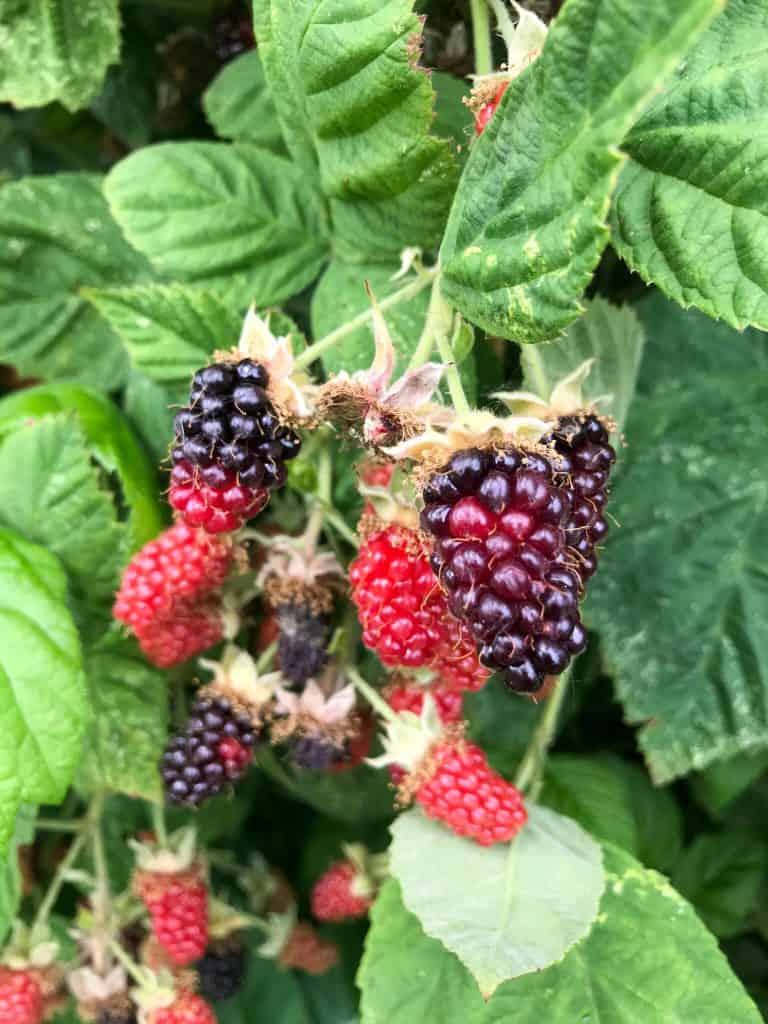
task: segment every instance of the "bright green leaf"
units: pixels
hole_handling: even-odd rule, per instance
[[[8,531],[0,528],[0,594],[4,595],[0,607],[0,715],[4,724],[0,737],[0,849],[6,844],[12,832],[19,802],[56,803],[63,798],[79,759],[82,740],[89,713],[78,635],[66,605],[66,577],[56,556]]]
[[[638,736],[654,780],[663,782],[723,758],[768,747],[768,678],[763,653],[768,647],[768,593],[763,583],[768,567],[768,482],[763,471],[765,409],[768,402],[768,380],[758,369],[762,356],[734,334],[734,345],[740,344],[742,370],[696,375],[697,344],[689,330],[676,338],[676,365],[694,368],[687,388],[661,387],[655,397],[636,396],[626,427],[628,446],[620,455],[621,464],[609,510],[616,520],[587,603],[588,618],[600,629],[604,654],[630,722],[644,723]],[[657,382],[656,340],[646,350],[649,380]],[[727,424],[713,444],[712,424]]]
[[[209,121],[218,135],[223,138],[251,142],[279,152],[285,152],[285,147],[276,110],[266,82],[259,52],[255,50],[243,54],[224,66],[203,95],[203,105]]]
[[[621,255],[646,281],[653,282],[683,306],[694,305],[740,329],[749,324],[768,328],[768,207],[765,202],[768,189],[768,136],[765,131],[768,82],[768,9],[763,0],[729,0],[726,8],[687,56],[674,79],[634,126],[621,145],[630,158],[623,171],[615,195],[611,221],[614,244]]]
[[[327,255],[325,228],[317,198],[306,181],[304,169],[282,157],[247,143],[188,142],[159,144],[141,149],[118,163],[106,178],[105,191],[110,207],[129,240],[154,263],[158,269],[187,282],[208,285],[227,301],[243,307],[252,302],[265,306],[300,291],[317,276]]]
[[[598,409],[614,418],[621,430],[625,421],[634,393],[645,340],[644,331],[636,313],[629,307],[617,307],[603,299],[597,298],[588,303],[585,315],[571,325],[562,339],[537,346],[523,346],[521,352],[526,388],[546,399],[556,383],[587,360],[595,360],[583,388],[585,400],[590,402],[603,397]]]
[[[126,285],[150,276],[149,264],[128,246],[109,213],[97,176],[82,174],[61,174],[49,177],[30,177],[0,188],[0,360],[14,364],[23,375],[61,380],[76,380],[107,391],[119,388],[127,369],[127,359],[115,335],[80,295],[81,287]]]
[[[401,885],[406,906],[417,915],[426,932],[459,956],[475,977],[483,994],[488,997],[504,980],[542,969],[563,957],[568,949],[588,932],[595,919],[605,881],[600,848],[576,823],[543,807],[528,806],[529,821],[511,843],[484,847],[458,836],[442,824],[427,818],[417,808],[399,817],[392,827],[393,840],[390,850],[390,869]]]
[[[297,0],[289,5],[280,0],[255,0],[254,22],[265,71],[291,153],[303,165],[318,162],[322,191],[329,201],[336,253],[347,261],[396,259],[406,245],[433,247],[439,242],[456,181],[456,167],[449,143],[429,135],[434,113],[434,96],[427,72],[417,67],[421,27],[410,0]]]
[[[581,298],[607,240],[608,201],[623,159],[617,147],[639,111],[716,12],[719,0],[684,0],[646,5],[640,18],[635,0],[621,0],[597,5],[591,0],[570,0],[549,30],[541,56],[510,84],[494,117],[473,147],[458,189],[441,249],[444,294],[469,319],[489,331],[520,342],[536,342],[554,338],[582,312]]]
[[[24,426],[31,420],[62,413],[73,413],[87,441],[92,458],[109,474],[114,474],[122,492],[122,499],[128,507],[127,529],[131,551],[140,547],[160,531],[162,520],[157,494],[157,482],[154,469],[119,409],[102,395],[74,385],[59,384],[26,389],[4,397],[0,405],[0,436]],[[162,444],[167,447],[167,433]]]
[[[159,800],[162,794],[158,765],[167,737],[168,699],[165,675],[150,666],[133,645],[112,634],[86,654],[85,664],[93,712],[93,721],[84,745],[84,756],[80,767],[79,786],[95,791],[108,789],[149,800]]]
[[[38,107],[59,99],[70,111],[80,109],[99,90],[108,66],[118,60],[120,44],[120,21],[117,0],[30,0],[18,4],[7,0],[1,6],[2,28],[0,35],[0,99],[17,107]]]

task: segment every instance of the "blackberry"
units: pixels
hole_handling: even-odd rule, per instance
[[[329,659],[327,648],[330,636],[330,621],[326,615],[318,614],[307,604],[302,602],[289,602],[278,605],[276,612],[278,631],[278,655],[281,674],[295,684],[302,685],[309,679],[319,674],[325,667]]]
[[[564,525],[568,553],[563,559],[575,567],[584,585],[597,569],[596,547],[607,537],[608,525],[603,513],[608,499],[607,481],[616,456],[614,448],[610,445],[608,432],[596,415],[561,417],[552,434],[542,440],[553,445],[558,456],[555,466],[558,485],[571,497],[571,510]]]
[[[209,533],[237,529],[242,520],[252,517],[264,506],[268,491],[284,484],[287,474],[285,463],[297,455],[301,445],[299,436],[281,422],[267,392],[268,374],[262,365],[249,358],[236,363],[214,363],[196,372],[193,378],[189,404],[176,415],[174,425],[173,466],[169,501],[191,526],[203,526]]]
[[[318,771],[327,771],[345,764],[351,759],[350,744],[347,739],[337,743],[327,737],[316,735],[303,735],[292,739],[290,747],[290,757],[294,764],[300,768]]]
[[[202,997],[212,1002],[220,1002],[232,998],[242,987],[247,973],[247,956],[245,947],[239,936],[231,936],[225,939],[214,941],[208,948],[205,954],[195,965],[198,978],[198,989]]]
[[[252,760],[254,747],[259,737],[249,716],[242,712],[236,712],[226,698],[204,696],[195,701],[184,731],[170,738],[159,765],[167,797],[173,803],[195,807],[223,790],[227,784],[236,782],[245,772]]]
[[[215,23],[213,34],[213,44],[216,55],[221,62],[225,63],[254,47],[255,43],[253,28],[246,4],[234,4],[231,8],[220,16]]]
[[[425,506],[421,515],[422,528],[436,539],[430,564],[448,598],[450,612],[467,625],[477,645],[481,662],[489,669],[500,672],[508,688],[518,692],[537,692],[547,675],[558,675],[585,645],[585,633],[577,610],[582,587],[579,575],[565,566],[566,538],[564,526],[572,512],[569,496],[558,488],[550,460],[544,455],[513,448],[498,450],[472,449],[457,452],[446,466],[428,481],[423,494]]]
[[[125,1002],[121,1001],[112,1006],[108,1006],[101,1009],[96,1020],[98,1024],[136,1024],[137,1020],[137,1015],[135,1006],[127,1000]]]

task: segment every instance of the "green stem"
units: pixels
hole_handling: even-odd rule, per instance
[[[67,874],[82,851],[89,833],[91,822],[90,818],[86,820],[83,828],[73,841],[67,853],[59,865],[34,919],[32,927],[33,932],[40,928],[46,923],[59,895]]]
[[[164,808],[163,804],[152,803],[151,808],[152,824],[157,844],[163,849],[167,847],[168,843],[168,839],[165,821]]]
[[[123,948],[114,940],[109,943],[110,950],[129,975],[136,983],[141,988],[146,987],[148,979],[150,975],[148,971],[144,970],[130,958]]]
[[[326,510],[325,517],[327,524],[333,528],[337,533],[353,547],[359,548],[359,539],[357,535],[348,525],[340,514],[334,509]]]
[[[366,699],[379,714],[383,718],[390,721],[397,721],[397,715],[393,710],[384,700],[377,691],[366,682],[355,668],[349,667],[347,670],[347,676],[352,682],[354,686]]]
[[[473,45],[475,61],[475,70],[478,75],[485,75],[490,73],[493,69],[491,34],[489,13],[486,0],[470,0],[470,4],[473,38]]]
[[[306,368],[324,353],[355,331],[369,322],[373,314],[372,306],[305,349],[294,361],[294,368],[298,370]],[[437,270],[426,270],[421,272],[417,278],[379,302],[379,307],[382,312],[410,299],[421,292],[432,283]]]
[[[38,818],[35,821],[35,828],[46,831],[68,833],[76,833],[80,832],[87,822],[87,819],[60,819]]]
[[[303,543],[304,553],[308,561],[314,555],[319,537],[325,521],[328,509],[332,506],[332,465],[330,452],[327,446],[323,446],[319,453],[319,462],[317,474],[317,490],[314,502],[314,506],[303,534]]]
[[[440,279],[438,275],[433,282],[429,305],[423,330],[416,348],[407,367],[409,371],[418,369],[428,360],[434,347],[436,338],[441,331],[449,331],[452,318],[452,309],[443,297],[440,287]]]
[[[519,768],[514,784],[518,790],[525,791],[531,800],[536,801],[543,781],[543,774],[549,749],[554,739],[561,711],[572,670],[572,666],[558,677],[553,690],[547,701],[542,715],[532,737]]]
[[[445,377],[449,390],[453,406],[457,413],[466,414],[470,412],[470,406],[462,385],[458,368],[453,360],[453,354],[448,336],[441,330],[436,336],[438,350],[445,367]]]
[[[270,668],[274,660],[277,649],[277,641],[273,641],[264,649],[255,663],[256,673],[259,675]]]

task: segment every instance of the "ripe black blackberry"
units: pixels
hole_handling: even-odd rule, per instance
[[[436,539],[430,564],[447,596],[451,613],[467,624],[477,644],[481,662],[490,669],[500,672],[508,688],[518,692],[537,692],[547,675],[558,675],[585,645],[586,635],[577,610],[582,585],[579,575],[561,563],[566,552],[565,524],[571,513],[570,498],[558,487],[550,460],[543,454],[512,448],[497,450],[475,448],[457,452],[440,472],[431,477],[423,492],[425,505],[421,518],[422,528]]]
[[[226,698],[215,696],[203,696],[195,701],[183,732],[171,737],[161,760],[160,769],[167,797],[173,803],[196,807],[242,777],[251,762],[258,735],[251,720],[247,714],[235,710]]]
[[[262,365],[249,358],[235,363],[219,362],[205,367],[194,374],[188,406],[177,412],[174,423],[173,467],[169,501],[191,523],[219,533],[221,528],[236,529],[240,521],[257,513],[263,505],[265,493],[283,485],[287,475],[285,463],[299,453],[301,442],[297,433],[282,423],[267,392],[268,374]]]
[[[247,972],[247,953],[242,939],[236,934],[220,940],[214,940],[209,946],[205,954],[195,965],[198,978],[198,991],[202,997],[212,1002],[220,1002],[231,998],[242,988]]]
[[[554,431],[543,441],[553,444],[558,455],[556,478],[559,487],[568,493],[571,500],[571,510],[565,523],[566,539],[569,551],[563,559],[575,567],[584,585],[597,569],[596,546],[604,540],[608,532],[608,525],[603,513],[607,502],[608,494],[607,483],[616,455],[614,448],[610,445],[608,432],[596,415],[561,417]]]
[[[330,637],[330,621],[328,615],[318,614],[307,602],[284,602],[276,607],[276,617],[278,628],[278,655],[281,674],[299,687],[308,680],[320,674],[327,664],[329,657],[327,649]]]
[[[337,743],[325,736],[302,735],[292,738],[290,745],[290,757],[295,766],[308,770],[325,771],[343,765],[351,759],[350,744],[347,739]]]

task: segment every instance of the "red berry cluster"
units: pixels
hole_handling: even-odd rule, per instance
[[[40,1024],[43,1018],[44,1004],[43,993],[32,975],[27,971],[0,967],[0,1024]]]
[[[336,861],[318,880],[313,887],[311,898],[312,913],[320,921],[337,922],[364,916],[368,911],[373,901],[371,895],[357,895],[355,883],[360,870],[350,861]]]
[[[148,659],[160,667],[168,667],[184,661],[220,640],[223,634],[219,603],[215,593],[222,585],[232,563],[232,548],[228,543],[212,537],[183,523],[178,523],[144,546],[126,567],[113,610],[114,617],[131,627]]]
[[[556,482],[552,465],[544,455],[511,448],[499,450],[470,449],[456,453],[442,470],[431,478],[424,491],[423,528],[435,537],[432,567],[447,595],[451,612],[467,624],[479,648],[480,660],[489,668],[501,671],[507,685],[514,690],[533,693],[542,686],[545,675],[562,673],[572,655],[583,648],[586,637],[577,612],[582,579],[569,568],[564,527],[571,512],[570,498]]]
[[[390,707],[397,712],[405,711],[418,715],[422,712],[425,697],[428,693],[434,701],[441,721],[445,724],[460,722],[463,716],[461,691],[444,685],[436,685],[425,687],[403,681],[399,681],[390,685],[384,690],[383,695]]]
[[[194,867],[186,871],[165,874],[160,872],[140,872],[135,876],[134,885],[136,893],[146,906],[150,915],[153,934],[171,962],[177,966],[183,966],[194,962],[203,956],[208,940],[208,898],[206,885],[199,870]]]

